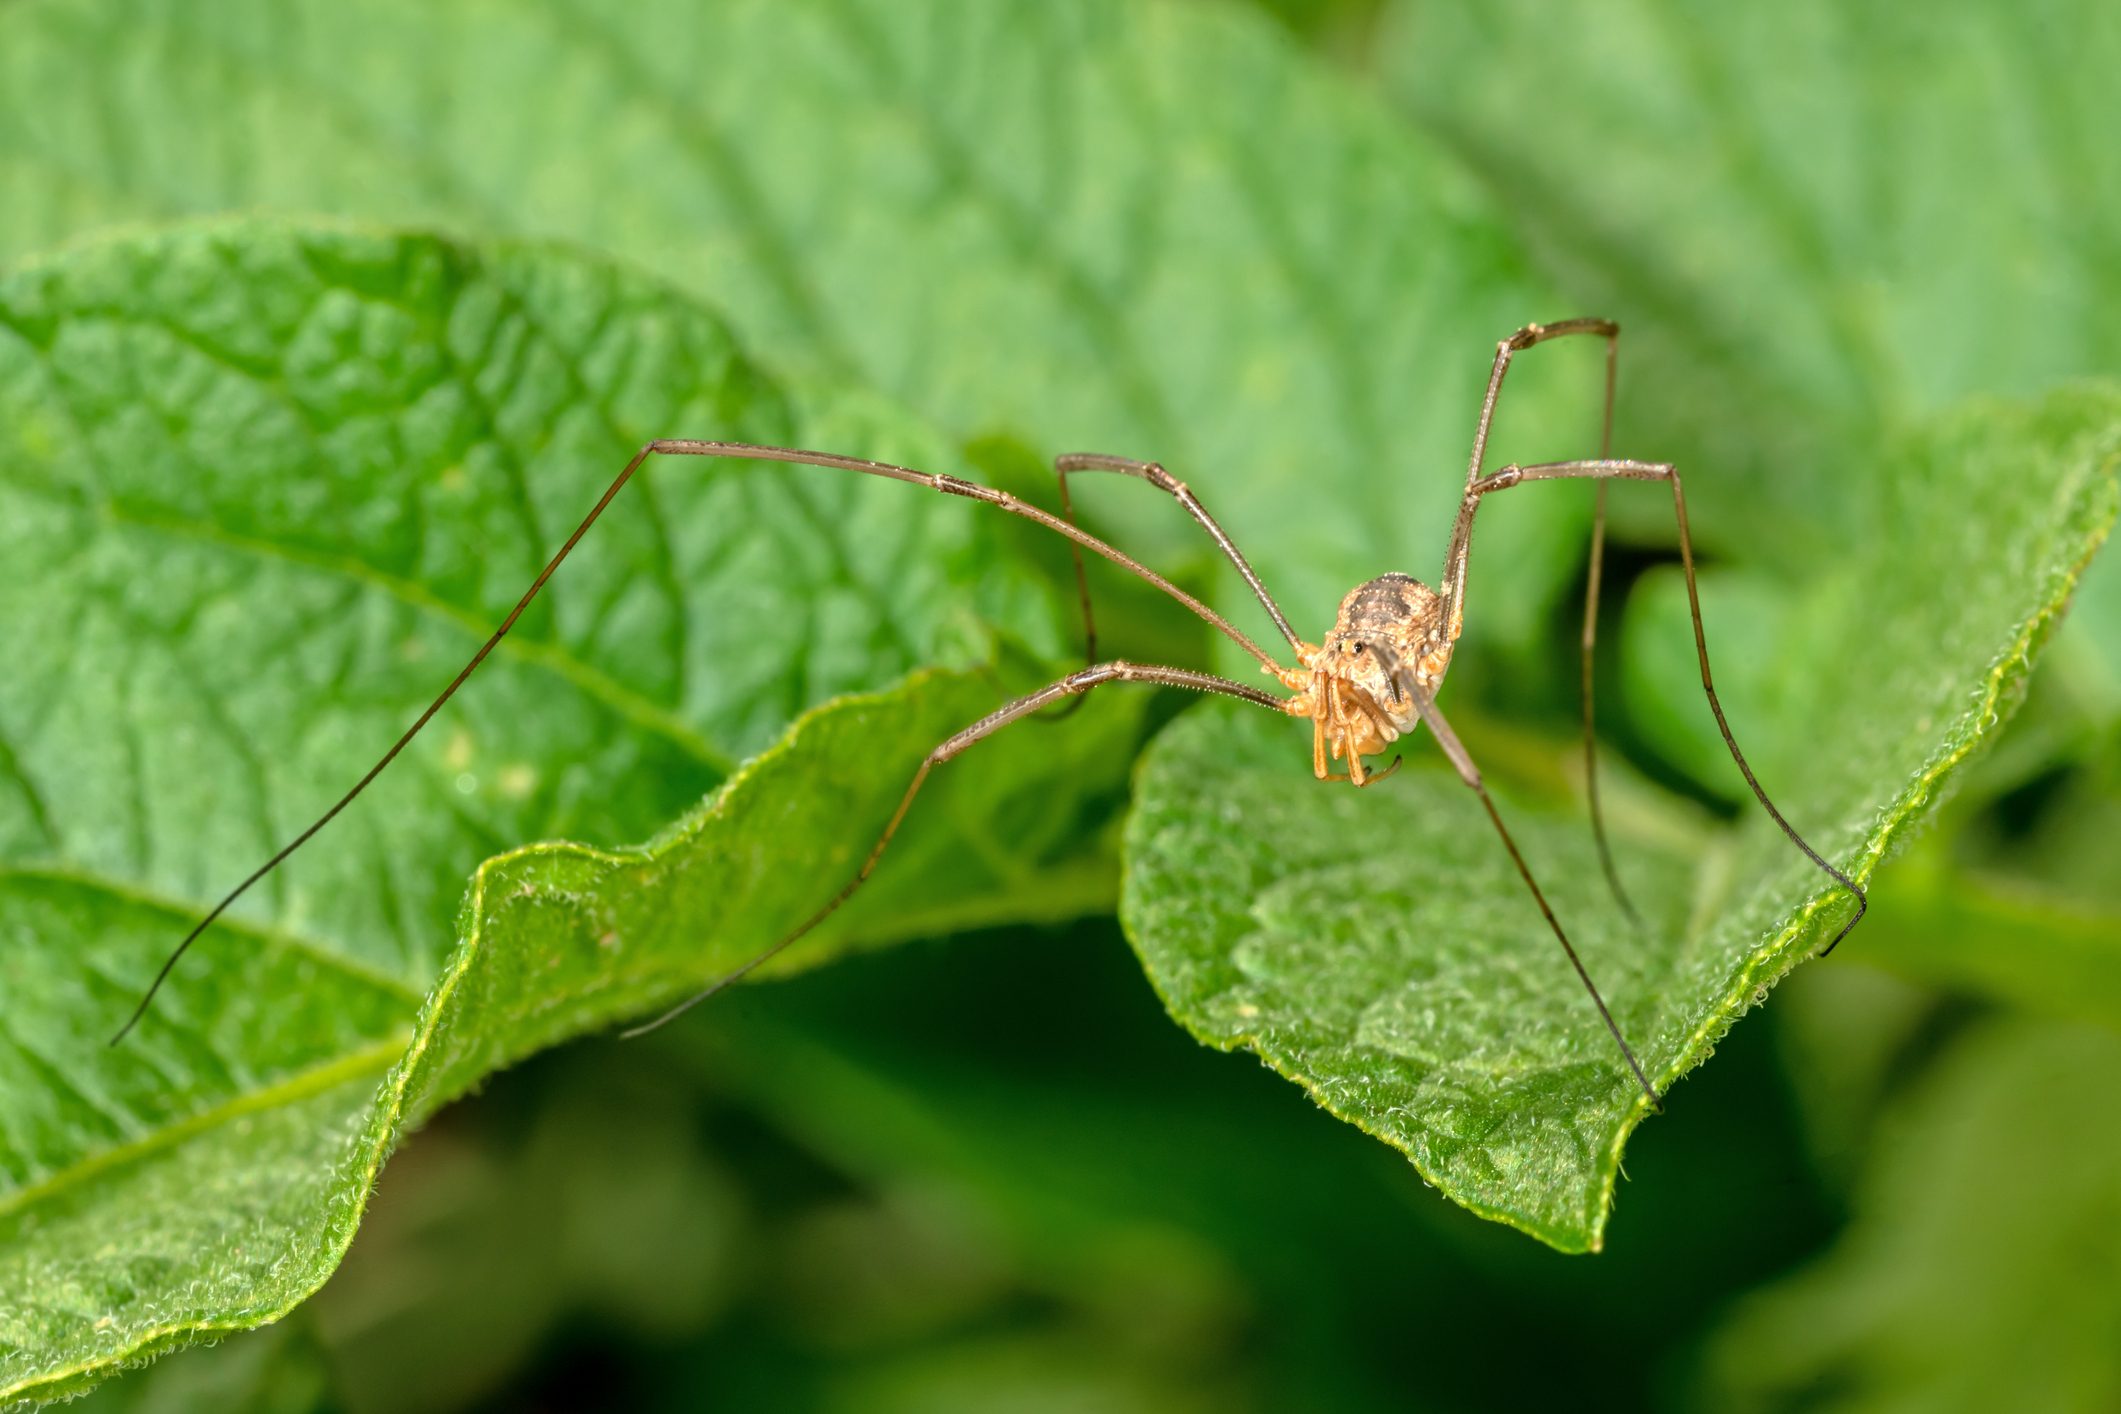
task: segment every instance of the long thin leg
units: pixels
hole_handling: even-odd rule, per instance
[[[1469,485],[1459,518],[1459,539],[1453,550],[1463,561],[1463,541],[1469,537],[1472,518],[1482,498],[1494,492],[1533,481],[1574,479],[1666,481],[1671,488],[1683,568],[1703,689],[1727,748],[1754,796],[1791,842],[1818,867],[1856,898],[1857,910],[1818,956],[1827,956],[1854,927],[1867,910],[1867,896],[1851,877],[1819,854],[1786,819],[1761,786],[1736,741],[1714,687],[1698,595],[1681,475],[1671,464],[1618,459],[1598,459],[1506,467]]]
[[[1467,493],[1480,478],[1490,431],[1503,382],[1514,354],[1551,339],[1580,334],[1604,337],[1608,342],[1608,427],[1610,420],[1611,375],[1619,331],[1618,323],[1600,318],[1585,317],[1527,326],[1499,341],[1475,431],[1467,479]],[[1454,529],[1451,553],[1447,557],[1440,591],[1448,603],[1449,639],[1455,643],[1462,630],[1466,548],[1470,524],[1462,508],[1459,523]]]
[[[1641,919],[1619,879],[1604,824],[1598,778],[1594,715],[1594,674],[1595,634],[1602,579],[1607,485],[1598,483],[1587,574],[1585,616],[1581,642],[1581,697],[1586,790],[1596,846],[1608,887],[1625,915],[1640,929]],[[1467,479],[1468,489],[1480,477],[1491,427],[1505,376],[1514,355],[1550,339],[1574,335],[1593,335],[1606,340],[1605,375],[1600,451],[1601,458],[1610,458],[1620,328],[1616,322],[1592,316],[1525,326],[1498,343],[1473,442]],[[1454,537],[1453,554],[1447,559],[1444,577],[1452,642],[1460,635],[1463,617],[1463,591],[1470,526],[1468,521]]]
[[[782,938],[655,1019],[621,1033],[630,1038],[658,1028],[755,970],[816,928],[850,899],[870,876],[903,821],[912,802],[933,769],[989,735],[1065,697],[1077,697],[1106,682],[1150,683],[1230,696],[1284,713],[1285,701],[1259,689],[1208,674],[1177,668],[1116,661],[1090,666],[1005,705],[943,741],[920,764],[889,821],[857,872],[819,909]]]
[[[205,930],[252,887],[333,820],[383,772],[487,658],[638,469],[652,455],[661,454],[777,461],[851,471],[925,486],[940,493],[977,500],[1048,527],[1080,547],[1094,551],[1166,593],[1227,636],[1270,670],[1277,670],[1272,658],[1219,614],[1126,554],[1062,519],[1002,491],[945,474],[923,472],[882,462],[821,452],[718,441],[660,439],[646,444],[629,460],[495,630],[422,713],[342,797],[228,893],[191,930],[168,957],[129,1018],[110,1039],[113,1046],[138,1023],[178,961]]]
[[[1623,913],[1639,931],[1645,926],[1620,879],[1604,822],[1599,784],[1598,753],[1595,725],[1595,661],[1596,633],[1602,578],[1607,482],[1599,481],[1596,488],[1596,503],[1587,572],[1585,606],[1580,650],[1582,749],[1588,806],[1597,853],[1609,890]],[[1601,454],[1610,455],[1610,435]]]
[[[1661,1109],[1661,1099],[1632,1050],[1503,821],[1476,765],[1432,699],[1415,687],[1410,675],[1400,674],[1404,689],[1410,693],[1422,718],[1465,784],[1476,793],[1521,877],[1584,986],[1652,1108]]]
[[[1609,890],[1625,916],[1640,931],[1645,927],[1618,875],[1603,818],[1598,769],[1598,755],[1595,728],[1595,649],[1603,570],[1608,481],[1596,481],[1594,515],[1588,559],[1580,659],[1581,680],[1582,742],[1587,797],[1596,848]],[[1612,455],[1612,427],[1617,375],[1618,326],[1614,324],[1607,338],[1600,457],[1609,460]]]
[[[1240,574],[1292,648],[1301,654],[1303,645],[1280,608],[1244,556],[1186,484],[1172,477],[1161,464],[1102,454],[1075,453],[1058,456],[1055,461],[1064,516],[1073,524],[1072,499],[1068,490],[1068,477],[1073,473],[1088,472],[1118,473],[1140,479],[1173,496],[1208,534]],[[1094,619],[1084,566],[1079,550],[1073,553],[1085,625],[1086,659],[1094,661],[1096,639]]]

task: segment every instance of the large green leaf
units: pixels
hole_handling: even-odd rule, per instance
[[[1211,1045],[1252,1048],[1334,1111],[1407,1152],[1424,1175],[1460,1202],[1571,1250],[1599,1245],[1623,1142],[1647,1106],[1471,796],[1448,771],[1424,770],[1364,793],[1312,783],[1300,728],[1226,710],[1192,715],[1157,741],[1138,784],[1122,917],[1173,1013]],[[2027,668],[2115,514],[2121,446],[2121,392],[2095,384],[2028,407],[1977,403],[1872,470],[1896,516],[1896,538],[1810,586],[1792,610],[1805,635],[1780,663],[1809,684],[1785,700],[1757,701],[1749,674],[1734,682],[1725,705],[1771,791],[1818,848],[1865,880],[1896,839],[1932,809],[1962,760],[1997,728],[2022,693]],[[1622,867],[1652,907],[1649,936],[1632,937],[1608,898],[1577,807],[1548,799],[1508,814],[1649,1073],[1662,1089],[1704,1059],[1721,1032],[1847,917],[1851,904],[1757,814],[1689,851],[1664,840],[1621,841]],[[1963,511],[1976,488],[2005,488],[1975,517]],[[1720,619],[1708,605],[1712,649]]]
[[[10,198],[0,209],[0,259],[108,222],[261,206],[443,225],[457,232],[550,235],[620,253],[726,309],[748,346],[781,368],[820,370],[887,393],[960,436],[1000,427],[1041,444],[1162,458],[1223,513],[1298,622],[1322,628],[1348,582],[1439,559],[1492,342],[1524,322],[1570,313],[1525,268],[1513,234],[1456,166],[1367,98],[1296,57],[1256,18],[1193,4],[978,5],[955,0],[743,0],[718,4],[489,0],[438,7],[413,0],[255,0],[201,7],[178,0],[32,0],[0,9],[0,148]],[[1498,516],[1490,544],[1519,567],[1519,589],[1473,630],[1502,645],[1527,638],[1572,572],[1587,503],[1562,497]],[[1597,363],[1592,349],[1514,385],[1504,423],[1527,452],[1566,455],[1595,444]],[[1148,546],[1207,557],[1182,516],[1133,487],[1086,487],[1085,497]]]
[[[501,1063],[680,997],[800,921],[853,871],[925,750],[996,702],[994,675],[917,673],[881,695],[838,698],[737,771],[814,701],[933,662],[978,663],[997,635],[970,611],[1009,616],[1048,643],[1062,609],[1046,580],[1010,555],[1006,519],[899,483],[769,464],[673,460],[646,469],[464,693],[363,800],[201,941],[138,1031],[115,1049],[103,1044],[169,947],[214,896],[341,791],[468,655],[631,452],[654,431],[823,442],[937,466],[957,465],[947,445],[878,406],[843,400],[799,412],[710,316],[666,288],[548,248],[472,251],[434,239],[241,223],[90,248],[0,280],[0,640],[0,995],[0,1391],[58,1393],[158,1349],[281,1314],[330,1274],[397,1134]],[[1082,839],[1118,795],[1139,697],[1097,699],[1068,728],[988,748],[925,796],[877,884],[799,954],[983,919],[1053,917],[1107,904],[1111,870]],[[518,847],[480,867],[453,933],[463,875],[497,846],[567,835],[603,844]]]

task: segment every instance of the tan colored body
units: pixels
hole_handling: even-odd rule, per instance
[[[1296,694],[1285,703],[1287,713],[1314,721],[1314,774],[1321,780],[1347,779],[1358,788],[1391,772],[1370,773],[1363,758],[1379,754],[1421,720],[1413,699],[1393,682],[1393,666],[1405,664],[1422,694],[1433,696],[1448,666],[1452,644],[1440,596],[1413,577],[1394,572],[1357,586],[1343,599],[1336,622],[1321,645],[1298,645],[1299,669],[1276,669],[1276,676]],[[1347,761],[1346,772],[1332,772],[1330,762]]]

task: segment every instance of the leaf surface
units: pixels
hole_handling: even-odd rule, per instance
[[[1191,714],[1154,744],[1138,783],[1121,917],[1172,1012],[1211,1045],[1250,1048],[1332,1110],[1407,1152],[1424,1175],[1459,1202],[1572,1251],[1600,1245],[1622,1144],[1647,1106],[1471,795],[1449,772],[1425,769],[1363,793],[1311,781],[1301,727],[1222,710]],[[1931,812],[1962,761],[1997,728],[2022,693],[2027,669],[2116,513],[2121,394],[2092,384],[2029,406],[1982,403],[1965,409],[1877,469],[1901,535],[1795,600],[1809,690],[1769,710],[1739,681],[1725,699],[1734,727],[1778,803],[1825,855],[1866,880],[1897,838]],[[1652,1078],[1662,1090],[1706,1057],[1721,1032],[1845,920],[1852,904],[1754,812],[1684,849],[1658,838],[1620,841],[1621,867],[1650,918],[1649,936],[1631,937],[1605,890],[1579,808],[1550,794],[1527,807],[1505,800],[1528,856]],[[1997,484],[2015,489],[1981,518],[1961,513],[1969,489]],[[1707,608],[1712,654],[1719,619]]]
[[[978,665],[1003,639],[980,614],[1017,614],[1032,642],[1053,642],[1059,610],[1049,582],[1008,552],[1001,516],[897,482],[773,464],[675,459],[649,464],[459,698],[362,800],[200,941],[136,1033],[104,1045],[167,951],[215,896],[338,795],[465,660],[639,443],[672,425],[767,441],[820,441],[972,474],[946,444],[878,404],[841,398],[800,411],[711,316],[664,287],[549,248],[471,250],[433,238],[243,222],[92,247],[0,280],[0,639],[0,993],[0,1391],[59,1394],[160,1349],[281,1315],[331,1273],[397,1136],[498,1065],[681,998],[804,919],[854,872],[926,751],[1002,695],[993,673],[914,671],[923,663]],[[941,772],[873,888],[795,955],[993,919],[1070,916],[1111,897],[1094,830],[1117,797],[1141,698],[1118,694],[1044,740],[983,750],[978,769]],[[503,844],[572,836],[599,842],[518,847],[481,866],[453,930],[464,873]]]

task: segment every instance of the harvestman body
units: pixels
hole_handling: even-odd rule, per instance
[[[834,454],[733,443],[671,439],[651,441],[630,460],[487,641],[394,744],[334,805],[224,897],[174,949],[113,1044],[136,1024],[183,953],[232,903],[333,819],[377,777],[478,668],[645,460],[657,454],[772,460],[879,476],[982,502],[1043,525],[1071,540],[1085,625],[1087,667],[994,711],[940,743],[920,765],[889,822],[854,877],[797,928],[694,996],[628,1035],[654,1028],[746,975],[805,935],[843,904],[869,878],[932,769],[1011,723],[1110,682],[1149,683],[1227,696],[1312,721],[1314,775],[1362,787],[1382,781],[1401,764],[1397,756],[1380,772],[1365,763],[1424,722],[1465,784],[1476,792],[1518,871],[1651,1105],[1660,1100],[1507,830],[1474,762],[1434,702],[1463,626],[1467,563],[1475,514],[1487,496],[1530,482],[1581,478],[1598,483],[1582,641],[1585,766],[1592,820],[1604,873],[1621,908],[1636,919],[1612,862],[1600,813],[1592,732],[1592,657],[1602,561],[1606,483],[1618,479],[1663,481],[1671,490],[1703,688],[1727,747],[1752,792],[1794,845],[1857,899],[1857,908],[1822,954],[1848,934],[1868,906],[1863,892],[1848,875],[1818,854],[1781,815],[1758,782],[1729,729],[1711,678],[1680,475],[1672,465],[1610,458],[1618,325],[1606,320],[1580,318],[1525,327],[1498,344],[1475,434],[1466,486],[1437,589],[1405,574],[1385,574],[1349,591],[1331,630],[1316,646],[1299,638],[1248,562],[1190,489],[1157,464],[1101,455],[1067,455],[1056,460],[1063,512],[1058,517],[1002,491],[951,476]],[[1071,473],[1108,471],[1142,479],[1177,499],[1237,569],[1289,645],[1297,666],[1285,667],[1215,611],[1118,549],[1075,526],[1066,480]],[[1601,458],[1506,467],[1483,476],[1486,444],[1502,384],[1513,355],[1551,338],[1578,334],[1602,337],[1608,345]],[[1080,553],[1087,548],[1167,594],[1237,644],[1292,695],[1285,698],[1242,683],[1185,668],[1096,660],[1096,628]]]

